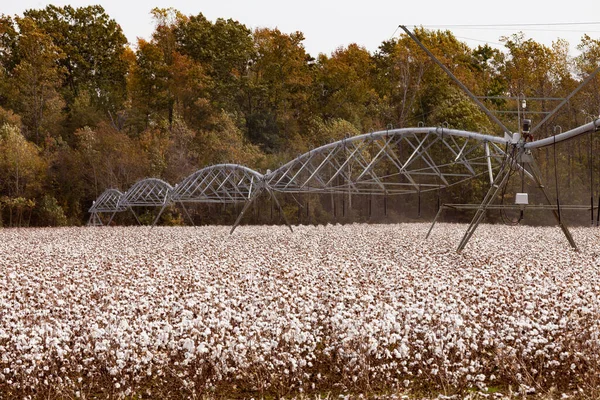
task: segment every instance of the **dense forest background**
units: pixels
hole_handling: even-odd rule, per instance
[[[83,224],[92,201],[107,188],[125,190],[142,177],[159,177],[174,184],[201,167],[224,162],[241,163],[263,172],[315,147],[347,136],[391,127],[444,126],[493,134],[502,134],[488,119],[410,39],[403,35],[383,42],[374,54],[355,44],[313,57],[304,50],[302,32],[286,33],[264,27],[251,31],[243,23],[229,19],[208,20],[201,14],[188,17],[172,9],[154,9],[155,30],[151,39],[129,44],[119,25],[98,5],[81,8],[47,6],[44,10],[26,10],[22,16],[0,16],[0,224],[7,226]],[[485,45],[473,49],[458,40],[450,31],[415,30],[416,36],[478,96],[517,96],[529,98],[529,112],[550,112],[557,102],[535,98],[563,98],[600,64],[600,40],[583,35],[575,57],[570,57],[568,43],[559,40],[550,48],[518,34],[503,38],[503,52]],[[589,205],[590,197],[597,195],[599,164],[593,157],[600,145],[591,136],[559,145],[557,163],[562,201]],[[537,138],[552,135],[558,125],[564,130],[583,124],[600,113],[600,80],[597,76],[537,134]],[[437,201],[478,202],[481,196],[472,190],[458,190],[421,199],[385,200],[386,212],[406,219],[433,213]],[[302,222],[340,218],[358,220],[383,216],[372,211],[372,199],[354,202],[355,209],[333,216],[314,199],[311,211],[298,208],[296,199],[286,199],[285,211]],[[517,102],[500,98],[484,100],[511,129],[517,130],[516,116]],[[555,183],[553,150],[542,150],[538,158],[546,178]],[[219,211],[197,209],[206,222],[222,222],[236,213],[224,206]],[[273,217],[273,211],[258,209],[253,216],[259,221]],[[174,212],[166,214],[164,223],[176,223],[182,219]]]

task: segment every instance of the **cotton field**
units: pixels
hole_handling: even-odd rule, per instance
[[[439,223],[428,241],[424,240],[429,224],[392,225],[298,226],[293,233],[281,226],[242,227],[229,237],[229,227],[120,227],[0,230],[0,398],[175,398],[232,397],[243,398],[346,395],[430,397],[479,393],[483,396],[538,395],[556,394],[563,397],[594,396],[600,383],[600,228],[578,228],[571,231],[581,250],[571,251],[559,228],[481,226],[462,254],[454,252],[466,226]]]

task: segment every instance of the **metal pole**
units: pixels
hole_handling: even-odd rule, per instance
[[[243,217],[248,208],[250,207],[256,198],[258,193],[260,193],[260,190],[256,190],[246,202],[242,210],[238,216],[232,227],[230,231],[230,236],[234,232],[238,225],[240,224]]]
[[[418,197],[418,218],[421,218],[421,188],[419,184]]]
[[[599,226],[600,224],[600,196],[599,194],[598,201],[598,207],[596,219],[596,226]]]
[[[541,126],[558,112],[564,105],[568,103],[570,99],[582,89],[600,70],[600,65],[574,90],[553,110],[548,114],[546,116],[541,122],[531,129],[530,134],[533,135]]]
[[[129,207],[130,210],[134,216],[136,221],[138,222],[138,225],[142,225],[139,219],[136,214],[133,210],[132,207]]]
[[[334,195],[332,192],[331,196],[333,209],[333,215],[334,219],[337,219],[337,206],[336,208],[337,203]]]
[[[189,213],[183,202],[180,202],[180,204],[182,207],[184,211],[184,212],[188,218],[192,225],[193,226],[195,226],[194,222]]]
[[[512,138],[512,134],[510,130],[504,126],[504,124],[481,102],[479,100],[450,70],[436,58],[434,54],[426,47],[420,42],[418,38],[403,25],[398,26],[405,31],[405,33],[422,48],[433,61],[444,70],[449,77],[472,99],[489,118],[502,128],[504,133]]]
[[[437,212],[435,217],[425,238],[426,239],[428,239],[439,217],[440,217],[443,210],[444,206],[440,206],[442,207],[439,207],[438,212]]]
[[[164,204],[160,210],[157,216],[153,222],[152,227],[153,228],[155,226],[163,212],[167,205],[168,204]]]
[[[497,194],[504,186],[507,182],[510,175],[511,164],[515,162],[512,156],[507,154],[505,159],[500,168],[493,183],[487,193],[479,207],[456,251],[461,252],[464,248],[472,236],[485,215],[487,208],[495,198]]]
[[[593,161],[592,163],[593,157],[593,133],[590,132],[590,142],[589,159],[590,179],[590,183],[591,217],[591,226],[595,225],[594,224],[594,196],[593,181],[594,183],[593,176]]]
[[[283,215],[284,220],[286,224],[289,228],[292,233],[293,233],[293,229],[287,218],[287,217],[283,211],[281,206],[277,198],[273,192],[270,188],[265,189],[268,191],[271,197],[275,202],[278,208],[278,212],[280,213],[280,216]]]
[[[387,195],[384,195],[384,215],[387,216]]]
[[[531,155],[529,163],[534,179],[543,193],[548,203],[548,204],[552,205],[549,194],[548,194],[544,185],[541,178],[541,173],[535,161]],[[573,249],[577,250],[577,246],[574,240],[567,227],[563,222],[557,210],[553,210],[553,213],[561,229],[565,235],[569,243]],[[557,203],[557,207],[559,206]]]

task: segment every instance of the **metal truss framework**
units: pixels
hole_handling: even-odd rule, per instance
[[[238,225],[250,205],[262,192],[266,191],[274,200],[277,205],[281,210],[279,202],[270,189],[265,184],[265,177],[260,173],[247,167],[236,164],[218,164],[198,170],[184,179],[181,183],[177,184],[170,194],[170,201],[180,204],[191,223],[194,223],[186,208],[184,203],[246,203],[238,217],[232,229],[232,233]],[[290,225],[286,218],[286,224],[292,229]]]
[[[130,209],[138,222],[139,220],[132,207],[147,206],[162,207],[154,221],[155,225],[167,204],[177,204],[183,208],[189,220],[193,222],[185,206],[189,203],[246,203],[231,231],[235,230],[250,205],[263,193],[269,194],[280,208],[276,193],[331,193],[385,195],[395,195],[424,192],[449,187],[483,175],[490,179],[490,190],[480,206],[459,247],[459,251],[463,249],[506,181],[510,168],[518,168],[543,191],[548,203],[552,204],[541,180],[541,176],[530,151],[548,146],[586,134],[596,132],[600,127],[600,119],[556,136],[527,143],[521,141],[514,143],[510,137],[501,137],[445,128],[411,128],[381,131],[351,137],[311,150],[275,170],[264,175],[247,167],[235,164],[218,164],[198,170],[173,187],[163,180],[150,178],[139,181],[123,194],[115,189],[110,189],[101,194],[89,210],[91,214],[89,224],[101,223],[98,213],[112,212],[110,223],[115,213]],[[554,207],[550,207],[572,246],[575,245],[565,225],[559,219]]]
[[[466,232],[458,246],[458,253],[463,250],[484,217],[488,209],[499,208],[514,208],[515,206],[508,205],[496,206],[492,204],[498,193],[507,185],[511,168],[520,168],[531,179],[543,194],[547,202],[546,206],[537,205],[529,206],[524,206],[520,209],[529,208],[537,208],[551,210],[558,224],[572,248],[576,250],[577,246],[568,228],[562,219],[560,213],[560,209],[594,209],[593,205],[586,207],[575,205],[559,206],[558,201],[554,205],[542,180],[542,175],[532,153],[532,150],[549,146],[578,137],[585,134],[592,134],[600,130],[600,118],[589,123],[564,133],[547,138],[527,143],[522,140],[511,144],[512,151],[507,156],[497,173],[486,195],[480,205],[474,208],[469,205],[455,205],[451,208],[471,208],[476,210],[475,214],[468,227]],[[444,207],[441,207],[433,222],[431,227],[427,234],[428,238]]]
[[[233,164],[217,164],[199,170],[188,176],[181,182],[176,185],[170,195],[171,201],[181,203],[185,202],[222,203],[233,203],[246,201],[251,197],[253,192],[262,188],[264,176],[258,172],[244,166]]]
[[[114,216],[117,212],[125,211],[127,208],[119,203],[123,194],[123,193],[116,189],[107,189],[94,201],[88,212],[90,213],[90,217],[88,221],[88,225],[103,225],[100,215],[102,213],[110,213],[111,216],[107,224],[111,223]]]
[[[385,195],[392,195],[423,192],[451,186],[486,173],[493,181],[493,171],[504,158],[509,141],[503,138],[471,132],[444,128],[408,128],[369,133],[349,138],[317,148],[294,159],[266,176],[266,183],[273,190],[280,192],[297,193],[316,192]]]
[[[123,194],[119,202],[119,205],[131,210],[138,224],[142,224],[132,207],[162,207],[161,212],[169,202],[169,193],[174,189],[171,185],[161,179],[153,178],[147,178],[137,182],[128,190]],[[159,214],[152,224],[155,225],[161,215]]]
[[[497,196],[506,185],[512,170],[519,169],[534,182],[543,193],[560,226],[572,247],[576,246],[567,228],[561,221],[558,204],[554,207],[544,186],[531,150],[551,145],[588,133],[596,132],[600,126],[600,119],[553,137],[527,143],[520,135],[515,135],[462,84],[405,26],[401,25],[406,34],[411,37],[502,130],[505,137],[500,137],[444,128],[413,128],[381,131],[352,137],[311,150],[275,170],[264,175],[245,167],[232,164],[221,164],[201,169],[188,177],[173,189],[167,182],[156,179],[146,179],[137,183],[122,196],[118,204],[133,211],[132,206],[162,206],[161,211],[155,220],[154,225],[169,203],[180,203],[189,217],[184,202],[227,203],[246,202],[231,231],[235,230],[247,209],[261,192],[267,191],[279,205],[274,193],[335,193],[385,195],[417,193],[448,187],[484,174],[489,176],[490,188],[483,201],[476,209],[476,213],[457,250],[463,249]],[[532,134],[600,71],[600,66],[531,131]],[[93,205],[90,211],[95,219],[98,211],[92,212]]]

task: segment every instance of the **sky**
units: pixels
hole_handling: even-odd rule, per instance
[[[359,0],[308,0],[291,2],[283,0],[163,0],[144,1],[136,0],[98,0],[94,1],[78,0],[49,2],[37,0],[1,0],[0,13],[11,15],[20,14],[29,8],[43,8],[50,3],[59,6],[68,4],[75,7],[96,4],[102,5],[108,14],[120,24],[130,43],[135,45],[137,37],[148,39],[155,28],[149,11],[154,7],[172,7],[187,15],[202,13],[213,22],[218,18],[232,18],[251,28],[265,27],[276,28],[286,33],[301,31],[305,37],[304,46],[313,57],[321,53],[329,54],[339,47],[355,42],[374,53],[382,42],[400,34],[399,25],[405,25],[411,29],[416,25],[432,29],[449,29],[462,41],[473,47],[487,42],[494,47],[503,48],[499,38],[523,31],[527,37],[549,46],[559,37],[569,41],[572,55],[577,55],[576,47],[584,33],[596,39],[600,39],[600,0],[573,0],[565,2],[558,2],[551,0],[506,0],[493,2],[482,0],[413,0],[409,1]],[[525,26],[497,26],[521,24],[559,24],[568,23],[577,25]],[[485,25],[481,27],[460,27],[456,25]],[[590,22],[595,24],[583,25]]]

